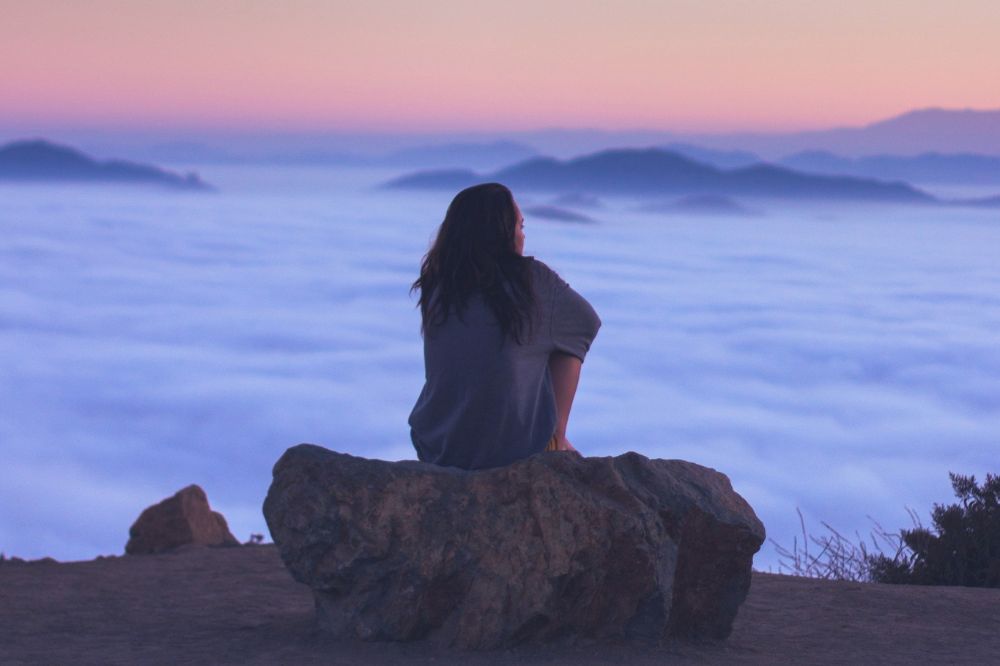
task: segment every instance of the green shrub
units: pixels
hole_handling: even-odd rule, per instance
[[[960,503],[948,505],[935,505],[932,514],[933,530],[918,526],[909,530],[901,530],[900,535],[908,551],[905,557],[891,558],[881,553],[867,554],[867,559],[872,579],[878,582],[985,587],[1000,587],[1000,476],[987,474],[985,483],[978,485],[974,476],[949,474],[954,492]]]

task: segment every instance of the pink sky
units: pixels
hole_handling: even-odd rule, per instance
[[[424,131],[515,129],[550,127],[642,128],[687,131],[780,130],[863,124],[918,107],[1000,108],[1000,3],[995,0],[953,0],[949,2],[772,0],[648,0],[464,1],[201,0],[0,0],[0,122],[32,125],[142,126]]]

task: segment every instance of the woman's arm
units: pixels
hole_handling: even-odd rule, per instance
[[[555,397],[557,420],[555,433],[556,445],[557,450],[577,451],[567,439],[566,433],[569,416],[577,389],[582,365],[582,361],[576,356],[560,352],[553,352],[549,358],[549,368],[552,380]]]

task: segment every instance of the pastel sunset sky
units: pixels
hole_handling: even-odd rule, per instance
[[[863,124],[912,109],[930,107],[1000,108],[1000,2],[989,0],[918,2],[911,0],[616,0],[506,0],[502,2],[364,0],[0,0],[0,123],[20,126],[171,127],[429,131],[569,127],[670,129],[684,131],[785,130]]]

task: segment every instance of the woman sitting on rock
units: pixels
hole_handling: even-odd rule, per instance
[[[418,290],[424,343],[425,384],[409,418],[411,437],[420,461],[474,470],[502,466],[545,450],[575,451],[565,433],[584,358],[602,322],[589,303],[540,260],[523,256],[523,217],[510,191],[504,185],[489,183],[466,188],[454,197],[412,288]]]

